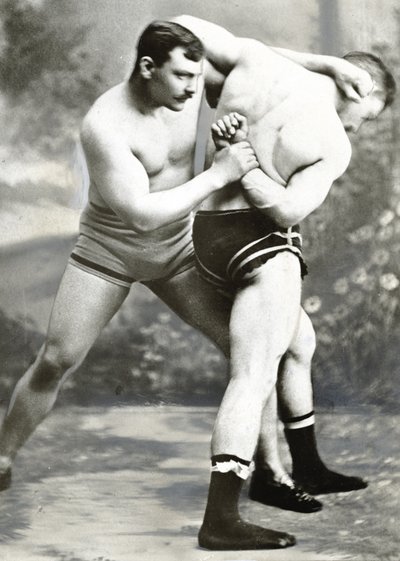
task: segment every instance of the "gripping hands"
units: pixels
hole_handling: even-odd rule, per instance
[[[224,116],[211,126],[212,136],[217,149],[212,166],[217,173],[220,173],[224,185],[240,180],[245,175],[250,171],[260,166],[259,165],[253,149],[247,140],[248,132],[247,118],[237,113],[231,113]]]
[[[217,150],[218,150],[230,144],[232,144],[247,140],[249,128],[246,117],[236,112],[232,112],[218,119],[218,121],[211,126],[212,137]]]

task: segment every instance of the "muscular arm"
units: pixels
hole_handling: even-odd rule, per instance
[[[95,184],[101,196],[129,227],[138,232],[144,233],[169,224],[184,217],[213,192],[230,182],[235,174],[237,179],[258,165],[248,144],[239,147],[240,156],[237,157],[238,151],[231,152],[232,147],[220,157],[217,155],[209,169],[187,182],[164,191],[150,192],[150,183],[146,170],[138,158],[133,155],[129,146],[119,135],[112,131],[104,124],[95,126],[86,124],[83,128],[81,137],[91,179]]]
[[[282,130],[279,141],[280,149],[274,154],[277,161],[285,161],[293,166],[295,161],[297,166],[285,185],[283,178],[280,184],[271,178],[260,168],[252,170],[242,178],[241,184],[249,203],[273,219],[281,226],[287,228],[300,222],[322,204],[335,180],[347,169],[351,156],[351,144],[340,124],[339,128],[336,119],[329,118],[322,122],[320,117],[319,125],[320,133],[305,136],[303,127],[296,126],[289,131]],[[212,125],[212,137],[217,150],[228,143],[247,138],[249,130],[246,117],[235,112],[225,115]],[[320,134],[329,129],[331,135]]]
[[[331,76],[335,81],[340,90],[350,99],[354,101],[359,101],[371,92],[373,85],[372,79],[368,72],[350,63],[345,59],[332,56],[301,52],[298,52],[282,48],[270,47],[274,52],[285,57],[311,71]]]
[[[207,75],[214,86],[217,77],[215,71],[219,72],[220,86],[224,79],[239,61],[241,56],[247,56],[248,46],[255,41],[243,38],[237,37],[219,25],[189,15],[182,15],[171,19],[190,30],[201,39],[206,51],[206,56],[212,68],[205,72],[205,81],[207,86]],[[264,45],[264,47],[271,50],[284,57],[289,59],[311,71],[329,75],[334,79],[337,85],[349,99],[358,101],[369,93],[373,86],[372,79],[368,73],[345,60],[337,57],[293,51],[288,49],[277,48]]]
[[[281,226],[287,228],[299,223],[323,203],[333,183],[346,169],[349,161],[350,155],[341,158],[341,161],[326,159],[322,159],[294,173],[289,180],[286,187],[275,182],[259,169],[249,172],[242,180],[242,184],[250,203],[264,213],[275,220]]]

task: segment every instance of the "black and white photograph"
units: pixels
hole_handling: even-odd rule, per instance
[[[400,561],[400,94],[400,5],[389,0],[0,0],[0,414],[0,558],[12,561]]]

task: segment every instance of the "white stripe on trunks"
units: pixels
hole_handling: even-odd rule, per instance
[[[231,278],[234,279],[234,278],[241,268],[243,268],[246,264],[259,257],[266,254],[278,251],[278,252],[287,249],[296,254],[301,255],[300,249],[294,246],[289,244],[279,246],[275,246],[271,248],[265,248],[256,252],[239,263],[231,274]]]

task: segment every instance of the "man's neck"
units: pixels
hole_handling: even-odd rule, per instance
[[[156,115],[162,107],[159,103],[155,102],[151,95],[149,86],[147,81],[142,78],[139,73],[130,79],[127,83],[127,89],[132,102],[137,110],[144,115]]]

